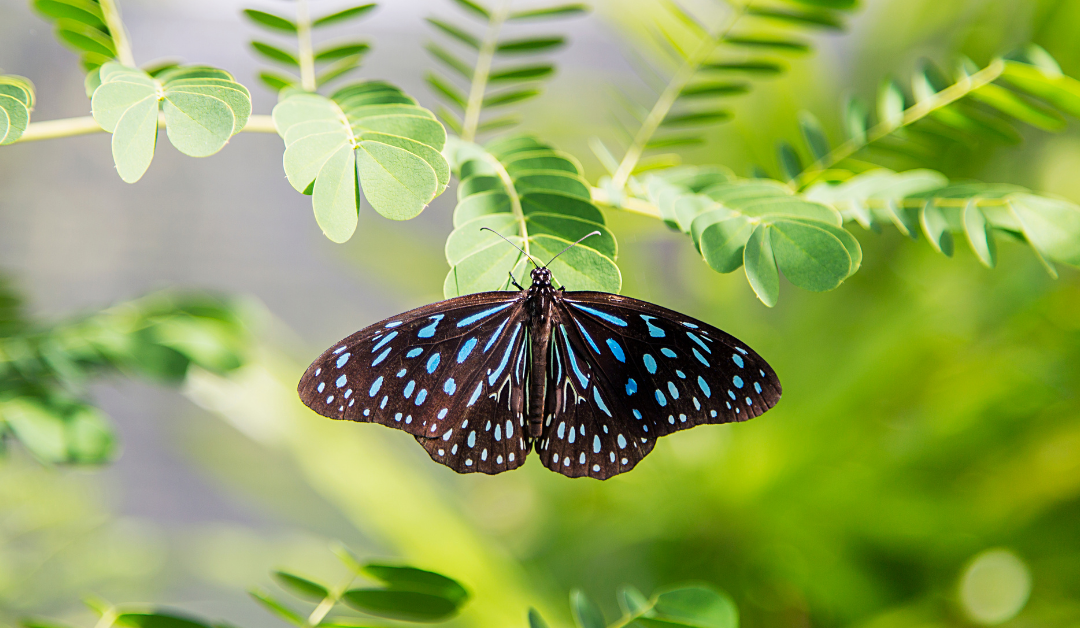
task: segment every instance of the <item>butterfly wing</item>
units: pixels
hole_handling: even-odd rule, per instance
[[[527,335],[522,293],[492,292],[464,296],[415,309],[360,330],[327,350],[306,371],[297,388],[301,398],[311,409],[329,418],[378,423],[413,434],[435,460],[460,472],[480,471],[494,473],[514,468],[524,461],[527,444],[524,435],[524,381],[527,376]]]
[[[566,292],[557,300],[553,318],[552,351],[548,375],[544,434],[536,443],[542,462],[550,469],[572,477],[587,476],[603,479],[630,470],[649,452],[658,437],[698,425],[742,421],[762,414],[778,402],[782,388],[772,368],[743,342],[703,322],[649,303],[608,293]]]

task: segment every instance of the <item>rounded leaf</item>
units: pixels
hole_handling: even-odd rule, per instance
[[[754,225],[744,217],[735,216],[730,218],[713,223],[702,231],[698,246],[707,264],[716,271],[723,273],[733,272],[743,265],[743,250],[754,229]]]
[[[355,231],[358,218],[357,162],[351,145],[343,144],[329,157],[320,169],[315,181],[312,197],[312,202],[316,220],[323,232],[331,241],[339,243],[347,241]]]
[[[165,119],[167,134],[171,142],[180,152],[193,157],[203,157],[211,155],[221,150],[231,137],[236,121],[232,108],[223,100],[215,96],[188,92],[166,91],[162,108]]]
[[[444,620],[455,614],[459,607],[455,602],[443,597],[426,593],[379,589],[353,589],[343,594],[343,600],[350,606],[369,614],[405,621],[422,622],[434,622]]]
[[[120,177],[127,183],[133,183],[139,180],[148,168],[152,160],[156,146],[159,107],[156,95],[150,95],[129,107],[122,115],[114,128],[111,143],[113,159]]]
[[[468,591],[458,582],[448,577],[438,573],[407,566],[398,566],[379,564],[366,564],[362,571],[367,575],[383,582],[391,589],[413,591],[438,596],[460,604],[468,598]]]
[[[767,225],[761,224],[754,229],[744,248],[743,261],[748,280],[758,298],[768,307],[774,307],[778,299],[779,287],[779,277],[770,239],[770,231]]]
[[[604,617],[598,606],[588,598],[584,592],[578,589],[574,589],[571,593],[570,598],[573,615],[578,628],[605,628],[606,624]]]
[[[327,587],[291,573],[283,571],[275,571],[272,575],[283,588],[300,597],[313,600],[321,600],[327,597],[329,593]]]
[[[770,242],[777,265],[792,284],[805,289],[818,292],[830,290],[836,287],[851,273],[852,261],[843,243],[834,235],[825,229],[808,223],[789,221],[775,221],[770,227]]]
[[[425,160],[406,150],[378,142],[363,141],[357,145],[356,154],[357,171],[365,198],[382,216],[395,220],[406,220],[417,216],[435,196],[440,182],[435,172]]]
[[[654,612],[653,619],[644,618],[640,620],[645,626],[669,626],[673,624],[695,628],[738,628],[739,621],[737,608],[732,600],[725,594],[706,586],[695,586],[664,591],[655,596]]]
[[[962,218],[966,236],[971,247],[980,261],[989,268],[993,268],[996,264],[996,245],[991,233],[991,228],[982,211],[973,199],[964,206]]]

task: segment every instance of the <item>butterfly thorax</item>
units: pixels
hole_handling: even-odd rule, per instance
[[[526,291],[526,310],[529,316],[529,325],[531,349],[531,373],[546,373],[549,353],[549,344],[552,327],[552,311],[554,302],[558,297],[558,292],[552,285],[550,271],[546,268],[536,268],[531,272],[532,284]],[[545,377],[532,377],[529,391],[528,406],[528,420],[530,437],[534,439],[539,438],[543,428],[544,406],[546,398]]]

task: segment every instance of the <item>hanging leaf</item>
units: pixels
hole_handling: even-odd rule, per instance
[[[739,620],[737,608],[732,600],[726,595],[709,587],[697,586],[666,590],[655,595],[654,616],[638,620],[648,628],[673,628],[680,626],[691,628],[738,628]]]
[[[770,241],[768,225],[760,225],[755,228],[745,245],[743,262],[746,269],[746,275],[751,286],[758,298],[768,307],[773,307],[777,302],[779,294],[779,277]]]
[[[0,145],[10,144],[18,140],[23,134],[29,124],[31,112],[34,106],[34,86],[29,80],[21,76],[9,75],[0,75]]]
[[[311,25],[314,27],[319,27],[338,23],[360,17],[368,13],[377,6],[375,3],[369,3],[336,12],[314,20]]]
[[[574,589],[571,593],[571,606],[575,621],[579,628],[605,628],[606,624],[603,615],[598,607],[580,589]]]
[[[297,27],[294,22],[284,17],[265,12],[252,9],[246,9],[242,12],[248,19],[263,27],[290,33],[297,33]]]

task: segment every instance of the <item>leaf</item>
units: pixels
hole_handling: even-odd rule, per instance
[[[584,13],[588,11],[588,6],[583,4],[575,3],[556,6],[512,12],[508,19],[513,20],[517,20],[540,19],[554,17],[562,17],[580,14]]]
[[[996,244],[991,233],[991,228],[984,215],[973,198],[963,208],[962,219],[966,236],[971,248],[982,264],[989,268],[994,268],[996,264]]]
[[[651,610],[652,604],[638,589],[628,584],[624,584],[618,588],[617,595],[619,605],[624,614],[630,616],[640,616],[645,614]]]
[[[88,0],[33,0],[33,7],[45,17],[54,19],[70,19],[103,30],[106,26],[100,6],[95,2]]]
[[[905,106],[904,96],[898,85],[892,79],[887,79],[880,85],[878,96],[878,117],[880,122],[890,127],[897,127],[902,125]]]
[[[316,76],[316,84],[320,86],[324,85],[356,68],[360,65],[361,55],[354,55],[342,58],[330,65]]]
[[[565,45],[565,38],[561,36],[547,36],[545,37],[536,37],[502,41],[496,46],[495,51],[501,54],[527,54],[548,51]]]
[[[548,624],[544,620],[538,611],[534,608],[530,607],[528,613],[528,620],[529,628],[548,628]]]
[[[483,101],[483,107],[488,108],[502,106],[523,101],[536,96],[540,95],[541,91],[535,88],[523,88],[521,89],[512,89],[494,93],[485,97]]]
[[[267,43],[258,41],[250,42],[252,49],[268,59],[296,67],[299,67],[299,62],[294,54],[282,49]]]
[[[113,159],[121,179],[128,183],[133,183],[139,180],[148,168],[152,160],[156,145],[159,109],[156,95],[152,94],[132,104],[126,109],[114,128],[111,142]]]
[[[793,53],[804,53],[809,51],[810,47],[804,42],[776,37],[754,36],[732,36],[725,39],[724,43],[736,46],[754,49],[763,49]]]
[[[370,563],[363,567],[363,573],[382,582],[390,589],[425,593],[445,598],[457,604],[463,603],[469,596],[468,591],[458,582],[444,575],[434,572],[406,566],[396,566]]]
[[[234,131],[235,119],[232,110],[225,101],[214,96],[170,89],[166,89],[162,109],[165,118],[167,134],[172,144],[183,153],[195,157],[209,156],[219,151],[228,141]]]
[[[491,15],[490,11],[479,4],[470,0],[453,0],[464,9],[486,19],[490,19]]]
[[[807,290],[818,292],[828,291],[836,287],[851,274],[852,260],[843,243],[826,229],[804,222],[777,220],[772,222],[770,242],[779,268],[792,284]]]
[[[10,144],[16,141],[23,135],[30,121],[30,112],[33,106],[34,98],[33,86],[26,78],[14,76],[0,76],[0,145]]]
[[[764,224],[759,224],[754,230],[745,245],[743,261],[748,280],[757,297],[768,307],[773,307],[777,303],[779,292],[779,277],[770,239],[769,226]]]
[[[429,43],[424,47],[427,51],[447,66],[455,71],[464,78],[471,80],[473,70],[471,66],[448,51],[434,43]]]
[[[360,169],[354,156],[352,146],[343,143],[336,151],[332,153],[319,170],[315,180],[312,198],[316,220],[326,237],[334,242],[341,243],[347,241],[355,231],[358,219],[358,205],[357,178]],[[377,164],[366,173],[370,178],[372,170],[380,174]]]
[[[606,624],[602,613],[595,603],[590,600],[582,590],[578,589],[573,589],[570,596],[571,608],[578,628],[605,628]]]
[[[852,96],[845,100],[843,116],[845,133],[847,137],[861,144],[866,142],[866,137],[868,126],[869,110],[864,102],[856,97]]]
[[[369,3],[336,12],[314,20],[312,24],[313,27],[320,27],[345,21],[359,17],[367,13],[376,7],[376,3]]]
[[[445,598],[424,593],[379,589],[353,589],[344,593],[342,598],[345,603],[368,614],[405,621],[422,622],[432,622],[441,621],[448,618],[457,612],[458,606],[452,601]]]
[[[925,203],[920,209],[920,223],[924,233],[936,251],[950,257],[953,253],[953,240],[948,221],[943,214],[941,209],[934,204],[933,199]]]
[[[298,81],[298,77],[292,76],[266,71],[260,71],[258,77],[262,82],[273,90],[280,91],[289,87],[296,85]]]
[[[116,51],[112,39],[97,28],[75,20],[65,19],[56,20],[56,35],[60,41],[76,51],[100,56],[107,60],[115,59]]]
[[[326,47],[316,51],[314,58],[317,61],[331,61],[355,55],[362,55],[370,50],[370,45],[363,42],[342,43]]]
[[[114,625],[130,628],[212,628],[209,624],[192,618],[163,612],[149,612],[145,613],[123,613],[118,615],[114,621]]]
[[[554,73],[554,66],[550,64],[535,64],[537,65],[522,66],[511,68],[507,68],[491,72],[489,76],[489,82],[493,83],[510,81],[529,80],[535,80],[549,76]]]
[[[674,626],[684,626],[690,628],[738,628],[739,622],[737,609],[733,601],[726,595],[709,587],[696,586],[668,590],[655,595],[654,616],[639,620],[645,627],[672,628]]]
[[[749,92],[749,85],[745,83],[715,82],[702,82],[689,85],[680,92],[680,98],[709,97],[736,95],[744,94]]]
[[[758,60],[754,61],[730,62],[713,62],[705,63],[701,66],[702,70],[708,71],[729,72],[752,74],[757,74],[774,75],[782,73],[786,68],[782,64],[772,61],[767,61]]]
[[[1025,238],[1041,253],[1057,261],[1074,266],[1080,266],[1080,207],[1068,201],[1026,194],[1016,194],[1009,197],[1009,205],[1020,224]]]
[[[67,442],[63,418],[57,415],[44,405],[29,399],[14,398],[0,403],[0,418],[12,431],[26,450],[41,462],[55,464],[64,462],[68,459]]]
[[[442,79],[436,74],[430,72],[424,77],[427,83],[440,94],[463,110],[467,103],[467,96],[460,92],[456,87]]]
[[[1010,61],[1005,63],[1001,78],[1011,86],[1038,98],[1075,117],[1080,117],[1080,81],[1062,74],[1059,67],[1056,73],[1029,65]]]
[[[814,115],[805,110],[800,112],[799,117],[799,123],[802,134],[807,146],[815,159],[820,160],[827,156],[831,150],[829,142],[820,123]]]
[[[276,30],[292,33],[297,33],[297,27],[295,23],[288,19],[280,16],[265,12],[252,9],[244,9],[243,14],[250,20],[262,26]]]
[[[1028,124],[1047,131],[1059,131],[1065,127],[1066,123],[1063,117],[1053,110],[1028,100],[1016,93],[995,84],[987,84],[970,93],[969,97]]]
[[[700,111],[688,113],[671,115],[667,116],[661,124],[664,126],[690,126],[708,124],[726,121],[732,117],[732,112],[725,110],[712,110],[710,111]]]
[[[835,30],[843,30],[843,24],[835,14],[827,11],[805,11],[751,7],[747,11],[748,15],[765,18],[799,27],[820,27]]]
[[[437,18],[427,17],[426,21],[444,33],[464,44],[476,50],[480,48],[480,39],[459,27]]]
[[[791,144],[785,141],[780,141],[777,146],[778,156],[778,160],[783,178],[789,181],[795,180],[804,168],[800,158]]]
[[[259,590],[253,590],[248,593],[267,610],[288,622],[302,628],[306,626],[306,622],[301,616],[281,602],[264,592]]]
[[[745,218],[737,215],[730,218],[713,223],[703,230],[698,241],[699,248],[707,264],[717,272],[726,273],[733,272],[743,265],[744,259],[744,248],[755,229],[755,225]]]
[[[288,572],[282,571],[275,571],[272,574],[282,587],[288,590],[297,596],[318,601],[326,598],[329,594],[327,587]]]
[[[67,462],[79,464],[101,464],[111,461],[117,453],[116,438],[108,419],[100,410],[88,405],[80,405],[66,416],[65,427],[67,446]]]

